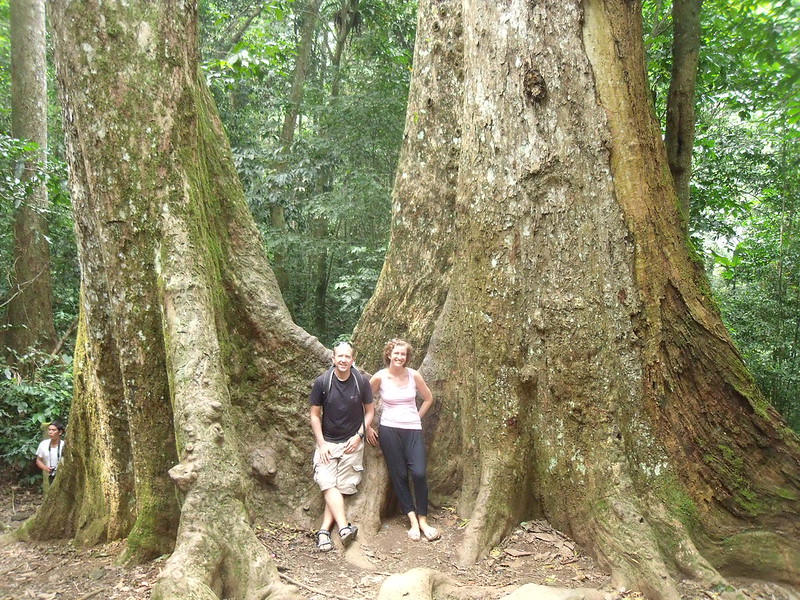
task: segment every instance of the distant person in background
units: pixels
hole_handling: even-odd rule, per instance
[[[61,460],[65,443],[62,438],[65,428],[64,424],[60,421],[55,420],[48,426],[48,439],[42,440],[37,449],[36,456],[36,465],[43,473],[48,484],[52,483],[56,475],[58,466]]]
[[[427,523],[428,507],[428,489],[426,475],[426,458],[421,420],[433,404],[432,393],[419,372],[406,366],[412,355],[412,347],[401,339],[392,339],[384,347],[384,362],[386,367],[373,375],[370,381],[373,395],[379,394],[382,407],[382,413],[377,436],[401,510],[408,516],[410,523],[408,537],[415,542],[423,537],[430,542],[440,538],[439,532]],[[374,444],[373,431],[368,430],[369,442]],[[417,409],[416,399],[418,392],[423,401]],[[411,494],[409,479],[413,481],[414,499]]]

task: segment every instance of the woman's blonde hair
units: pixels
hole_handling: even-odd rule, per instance
[[[385,344],[384,351],[384,364],[388,367],[391,361],[390,356],[395,347],[400,346],[404,346],[406,349],[406,361],[404,366],[408,366],[409,363],[413,355],[413,347],[405,341],[401,339],[394,338],[390,340]]]

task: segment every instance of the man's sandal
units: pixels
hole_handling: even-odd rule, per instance
[[[342,544],[345,548],[349,546],[356,538],[358,532],[358,528],[350,524],[340,529],[339,532]]]
[[[330,552],[333,548],[333,544],[329,530],[320,530],[315,534],[317,547],[320,552]]]

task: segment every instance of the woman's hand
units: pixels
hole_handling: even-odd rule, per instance
[[[377,431],[370,426],[367,429],[367,440],[370,445],[374,446],[378,446],[378,435]]]

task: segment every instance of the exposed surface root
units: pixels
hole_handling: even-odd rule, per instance
[[[385,581],[378,596],[378,600],[407,600],[411,597],[415,600],[485,600],[489,599],[504,600],[609,600],[610,595],[593,589],[577,588],[561,588],[532,584],[527,584],[513,590],[506,588],[471,586],[461,586],[445,575],[431,569],[417,568],[401,574],[393,575]]]
[[[259,540],[276,563],[281,578],[302,588],[299,592],[309,600],[323,600],[336,597],[355,600],[376,599],[382,585],[390,575],[421,567],[442,573],[458,582],[455,593],[459,599],[494,600],[510,594],[521,584],[525,593],[536,589],[524,587],[528,584],[546,585],[545,591],[553,592],[554,588],[592,588],[617,600],[644,600],[642,595],[630,589],[611,588],[608,576],[600,571],[575,542],[542,520],[522,523],[485,559],[466,569],[456,566],[456,552],[464,536],[463,519],[450,510],[436,510],[428,516],[442,534],[442,539],[433,543],[409,541],[406,534],[407,519],[400,514],[385,521],[379,534],[361,538],[343,554],[338,546],[333,552],[321,554],[316,551],[311,530],[280,523],[264,523],[256,528]],[[65,598],[101,597],[110,600],[152,600],[151,592],[158,572],[165,566],[164,558],[133,567],[115,563],[125,545],[121,542],[86,548],[62,539],[49,542],[16,543],[0,548],[0,600],[15,600],[25,597],[50,598],[56,590]],[[9,502],[9,486],[0,478],[0,532],[19,527],[20,520],[34,511],[40,491],[19,495],[16,502]],[[799,600],[798,589],[750,580],[730,580],[746,600]],[[723,598],[718,591],[683,582],[680,587],[682,599],[689,600]],[[354,565],[348,556],[357,549],[372,565],[368,570]]]
[[[401,574],[392,575],[382,585],[377,600],[406,600],[411,597],[417,600],[448,599],[457,599],[458,595],[454,595],[457,588],[453,580],[437,571],[423,568],[416,568]]]
[[[241,508],[240,514],[234,517],[229,510],[220,521],[201,529],[196,522],[188,527],[182,524],[175,553],[170,558],[160,576],[152,595],[153,600],[172,600],[178,598],[189,600],[217,600],[221,598],[236,597],[245,600],[301,600],[302,596],[297,593],[295,588],[286,585],[281,582],[276,568],[267,551],[254,535],[252,529],[243,517],[245,509]]]
[[[611,598],[611,594],[603,593],[597,590],[584,588],[558,588],[533,584],[526,584],[507,596],[503,596],[503,600],[607,600]]]

